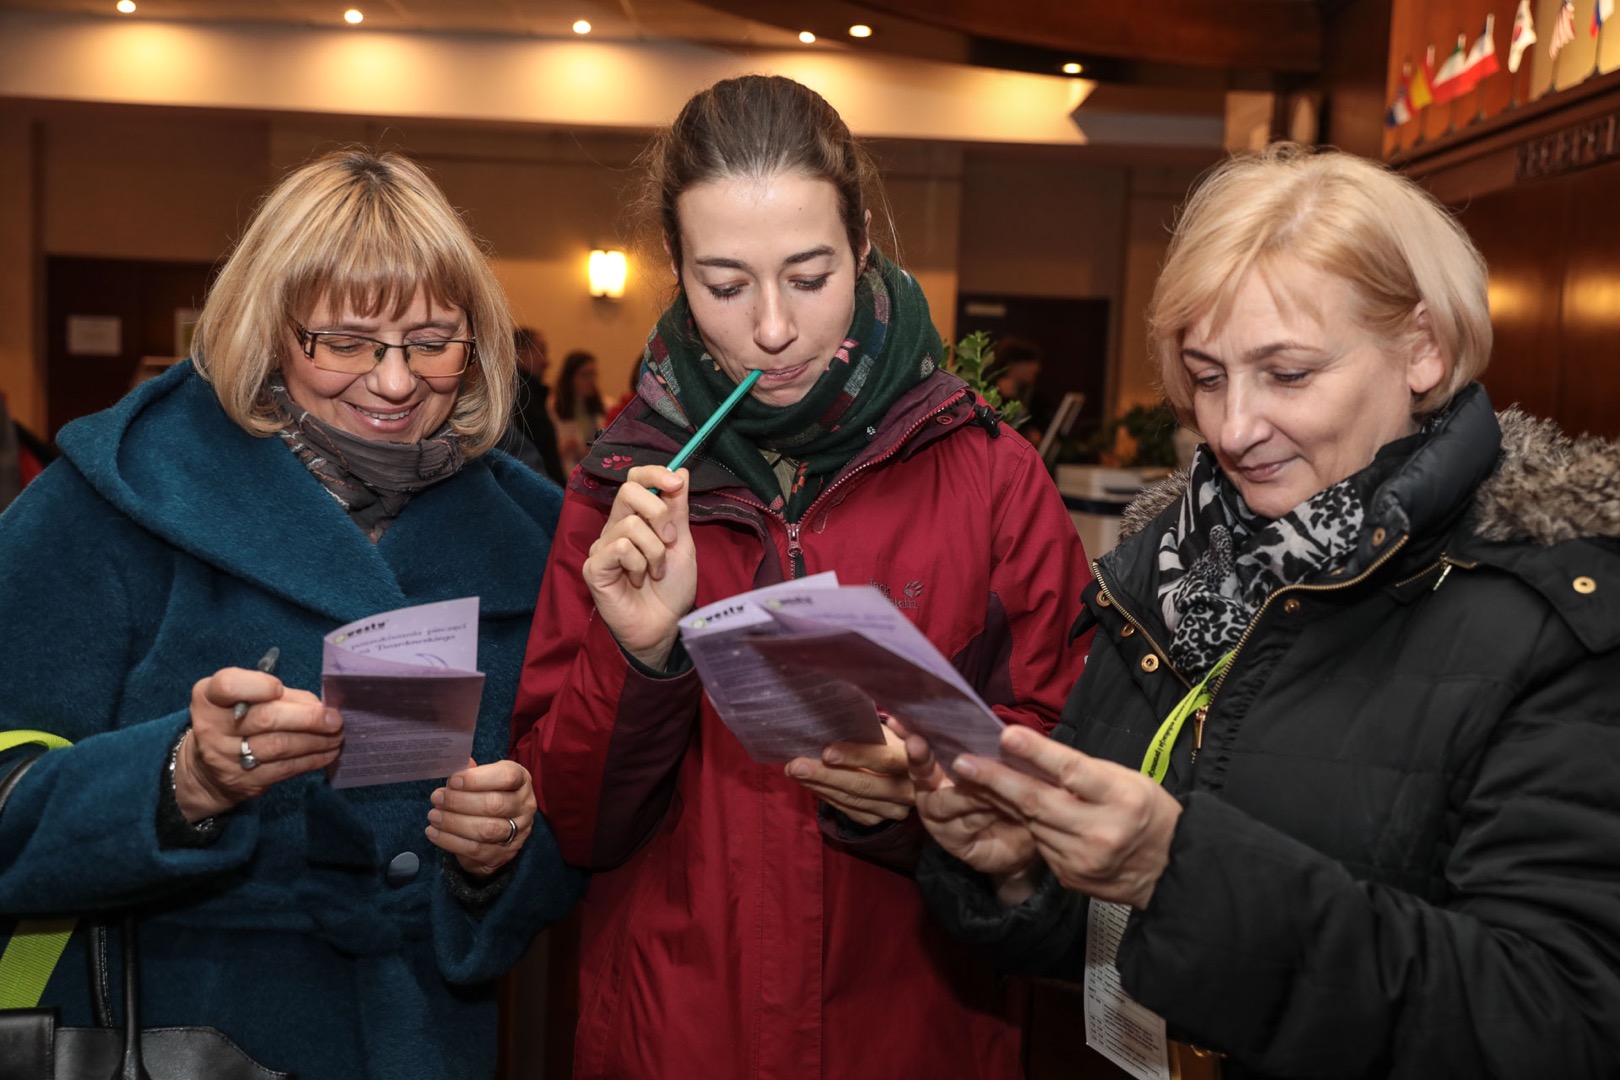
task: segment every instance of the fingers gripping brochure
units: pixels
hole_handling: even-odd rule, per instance
[[[883,742],[878,710],[893,715],[930,742],[943,765],[964,751],[997,759],[1002,723],[923,633],[875,587],[841,586],[830,572],[737,595],[693,612],[680,621],[681,638],[720,717],[757,762],[774,765],[801,756],[818,757],[829,742]]]
[[[470,757],[485,675],[477,671],[478,597],[469,597],[388,611],[338,628],[323,639],[323,703],[341,711],[344,721],[344,744],[339,756],[326,772],[333,787],[341,788],[445,777],[465,767]]]

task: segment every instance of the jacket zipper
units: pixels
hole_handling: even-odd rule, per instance
[[[1171,664],[1167,651],[1162,648],[1147,629],[1144,624],[1131,614],[1120,602],[1118,596],[1110,587],[1100,569],[1099,560],[1091,560],[1091,567],[1094,578],[1099,582],[1102,597],[1107,599],[1109,606],[1113,606],[1143,638],[1159,658],[1164,667],[1186,686],[1191,689],[1192,682]]]
[[[771,511],[757,500],[720,492],[713,493],[718,497],[724,498],[759,511],[765,516],[781,523],[788,538],[789,579],[796,579],[803,576],[805,570],[801,540],[801,527],[834,492],[859,474],[888,460],[897,454],[924,425],[947,410],[968,393],[962,389],[915,421],[887,451],[839,477],[813,501],[797,522],[788,523],[783,515]]]
[[[1191,759],[1195,761],[1202,744],[1204,726],[1209,712],[1226,679],[1236,665],[1237,655],[1247,643],[1269,607],[1278,597],[1291,592],[1301,591],[1323,593],[1356,586],[1377,571],[1405,546],[1410,536],[1402,536],[1364,571],[1353,579],[1326,585],[1290,585],[1273,592],[1263,603],[1232,650],[1232,658],[1211,689],[1209,702],[1194,712],[1194,742]],[[1098,562],[1093,560],[1092,571],[1109,603],[1141,634],[1166,667],[1187,687],[1192,685],[1169,661],[1168,656],[1142,624],[1121,603],[1101,572]],[[1436,565],[1444,564],[1448,571],[1452,565],[1469,566],[1442,555]],[[1432,571],[1434,567],[1430,566],[1409,581]],[[1444,580],[1444,573],[1435,588]]]
[[[803,552],[800,543],[800,523],[788,523],[784,522],[788,539],[788,548],[790,567],[790,578],[797,578],[803,575],[804,569]]]
[[[1441,567],[1441,574],[1432,587],[1431,591],[1437,591],[1447,578],[1452,570],[1459,567],[1468,570],[1476,569],[1479,564],[1456,559],[1443,552],[1434,564],[1407,578],[1395,583],[1395,588],[1403,588],[1433,572],[1437,567]]]
[[[1363,572],[1350,580],[1324,585],[1292,585],[1276,590],[1264,601],[1232,651],[1232,659],[1211,690],[1210,702],[1205,711],[1212,706],[1224,683],[1236,665],[1238,654],[1248,641],[1271,604],[1279,597],[1285,594],[1298,591],[1321,593],[1332,592],[1355,586],[1370,577],[1404,547],[1411,537],[1407,535],[1401,537]],[[1201,740],[1201,719],[1196,733]]]

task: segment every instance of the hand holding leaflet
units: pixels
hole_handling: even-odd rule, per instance
[[[835,575],[827,573],[756,590],[692,612],[680,621],[680,633],[711,700],[723,720],[756,762],[779,765],[798,757],[818,757],[826,743],[837,741],[880,743],[884,740],[871,699],[854,687],[828,679],[815,669],[786,673],[751,646],[771,634],[785,632],[766,607],[777,595],[797,597],[809,590],[837,588]]]
[[[839,586],[830,572],[736,596],[693,613],[680,621],[683,641],[721,718],[758,761],[771,764],[797,756],[818,757],[826,743],[837,741],[882,742],[875,714],[878,709],[902,717],[909,729],[929,740],[944,763],[968,752],[999,760],[999,736],[1004,725],[924,635],[881,592],[869,586]]]
[[[478,598],[471,597],[395,610],[353,622],[327,635],[323,647],[323,701],[343,713],[345,736],[343,751],[327,772],[334,788],[446,777],[468,765],[485,676],[477,671]]]

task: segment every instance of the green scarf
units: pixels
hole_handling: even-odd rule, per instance
[[[710,436],[700,453],[724,465],[773,511],[796,522],[823,489],[877,434],[883,418],[898,399],[932,373],[941,359],[942,341],[932,323],[924,294],[911,276],[875,251],[871,267],[858,278],[852,326],[825,372],[800,401],[788,406],[770,406],[750,397],[744,399]],[[657,424],[682,443],[715,409],[736,384],[704,349],[683,291],[660,319],[648,341],[643,363],[654,378],[643,380],[639,393],[655,411]],[[798,464],[786,498],[763,452],[784,454]]]

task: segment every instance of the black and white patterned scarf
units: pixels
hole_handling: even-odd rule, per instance
[[[1264,600],[1276,589],[1331,570],[1353,555],[1365,515],[1361,473],[1326,488],[1276,520],[1255,514],[1220,469],[1207,445],[1199,447],[1174,525],[1161,538],[1157,554],[1161,612],[1172,635],[1169,657],[1178,670],[1192,677],[1202,676],[1237,642]]]

